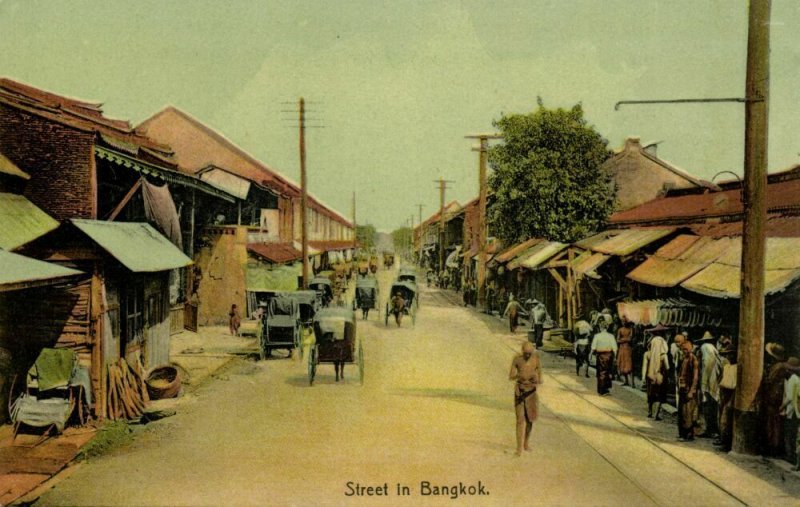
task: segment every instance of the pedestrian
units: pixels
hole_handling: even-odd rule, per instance
[[[779,411],[783,401],[784,381],[788,379],[789,370],[786,363],[784,347],[774,342],[766,343],[765,350],[770,362],[761,387],[761,410],[764,419],[765,437],[765,454],[771,456],[778,456],[782,454],[784,444],[783,435],[784,418]]]
[[[733,406],[737,379],[736,350],[733,346],[732,340],[726,335],[721,335],[719,342],[719,352],[722,366],[719,379],[719,387],[720,394],[718,412],[718,420],[719,438],[713,441],[714,445],[721,448],[722,451],[727,452],[731,450],[733,430]]]
[[[515,333],[515,331],[518,326],[518,320],[520,314],[527,314],[517,300],[515,299],[513,294],[510,294],[508,303],[503,313],[503,317],[508,316],[509,322],[509,328],[511,333]]]
[[[694,431],[696,400],[697,390],[699,375],[697,359],[693,353],[693,345],[691,341],[685,339],[681,346],[683,353],[678,379],[678,418],[679,440],[684,441],[692,441],[694,438]]]
[[[229,312],[229,326],[230,334],[235,336],[239,336],[239,330],[241,323],[241,317],[237,308],[237,304],[232,304],[231,308]]]
[[[529,444],[532,426],[538,415],[538,401],[537,388],[542,382],[540,359],[533,345],[529,342],[525,342],[522,346],[522,352],[513,359],[509,374],[509,379],[515,381],[514,402],[516,417],[516,439],[517,447],[515,455],[520,456],[523,450],[530,451],[531,449]]]
[[[654,418],[656,420],[661,420],[660,413],[662,406],[667,400],[667,396],[668,386],[667,377],[669,366],[667,354],[668,350],[667,344],[663,337],[659,336],[653,336],[648,344],[648,347],[643,359],[642,376],[645,382],[647,392],[648,410],[648,418]],[[653,411],[653,406],[658,404],[654,415]]]
[[[587,320],[581,318],[575,323],[574,330],[575,337],[574,350],[576,365],[576,376],[580,375],[581,366],[585,365],[585,377],[588,378],[590,347],[590,339],[592,331],[592,326]]]
[[[616,364],[618,373],[624,381],[623,385],[630,385],[635,388],[632,372],[633,370],[632,351],[633,327],[632,323],[623,317],[623,325],[617,331],[617,337],[618,351]]]
[[[392,308],[392,312],[395,318],[396,325],[400,328],[403,315],[405,311],[406,304],[405,300],[400,292],[396,292],[391,301]]]
[[[548,318],[548,314],[545,305],[536,299],[529,300],[530,305],[531,327],[534,331],[533,335],[535,345],[539,348],[543,345],[544,326],[545,322]]]
[[[596,355],[596,364],[597,392],[602,396],[609,396],[612,385],[612,371],[614,362],[614,358],[617,352],[617,343],[613,335],[607,331],[607,323],[602,319],[598,324],[600,331],[594,335],[591,346],[591,353]]]
[[[700,381],[701,404],[704,423],[704,430],[700,437],[711,438],[717,438],[719,430],[718,426],[719,382],[722,366],[721,358],[714,344],[714,337],[707,330],[700,341],[700,366],[701,372]]]
[[[790,357],[787,362],[791,370],[791,374],[785,384],[784,395],[784,399],[781,410],[786,419],[784,425],[784,451],[786,459],[792,463],[798,463],[800,459],[797,454],[798,428],[800,425],[800,360],[796,357]]]

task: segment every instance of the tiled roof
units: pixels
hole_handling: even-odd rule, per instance
[[[785,216],[778,214],[773,214],[768,216],[766,223],[766,237],[800,237],[800,216]],[[721,237],[742,235],[742,221],[734,221],[736,222],[716,223],[708,223],[692,224],[689,226],[694,233],[703,236],[709,236],[717,238]]]

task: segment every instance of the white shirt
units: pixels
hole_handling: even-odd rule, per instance
[[[602,331],[594,335],[591,347],[591,352],[600,351],[613,351],[616,355],[618,348],[615,337],[611,334],[605,331]]]

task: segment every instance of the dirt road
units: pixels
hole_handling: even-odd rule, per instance
[[[401,328],[387,326],[373,314],[368,322],[359,321],[359,334],[364,338],[366,367],[364,386],[359,385],[356,367],[347,366],[345,382],[335,383],[332,365],[320,365],[314,385],[309,387],[306,363],[281,358],[260,362],[242,360],[223,377],[194,393],[195,401],[184,405],[178,415],[154,424],[127,449],[83,465],[41,499],[39,505],[225,505],[452,504],[454,496],[469,504],[503,505],[530,504],[685,504],[728,505],[750,500],[733,490],[726,491],[690,468],[672,455],[640,435],[642,423],[625,415],[615,399],[592,396],[583,379],[577,379],[565,368],[548,371],[541,392],[543,404],[539,421],[534,425],[533,452],[514,457],[514,418],[511,383],[506,379],[510,361],[522,337],[499,333],[497,320],[454,305],[444,294],[424,289],[416,326],[406,320]],[[381,272],[383,298],[390,273]],[[772,488],[773,499],[786,493]]]

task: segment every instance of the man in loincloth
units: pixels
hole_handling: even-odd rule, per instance
[[[527,342],[522,345],[522,353],[513,359],[509,374],[509,379],[515,381],[514,401],[516,416],[516,436],[517,446],[516,455],[520,456],[523,450],[530,451],[529,441],[533,422],[537,419],[538,407],[537,386],[542,383],[540,360],[532,343]]]
[[[518,325],[519,314],[527,315],[522,306],[514,297],[512,293],[509,297],[509,301],[502,316],[508,316],[509,322],[509,328],[511,333],[514,333]]]
[[[612,385],[612,378],[614,363],[614,358],[617,353],[618,347],[615,337],[607,331],[608,323],[603,319],[599,319],[598,324],[600,331],[594,335],[591,346],[591,353],[596,355],[596,364],[597,392],[602,396],[609,396]]]

